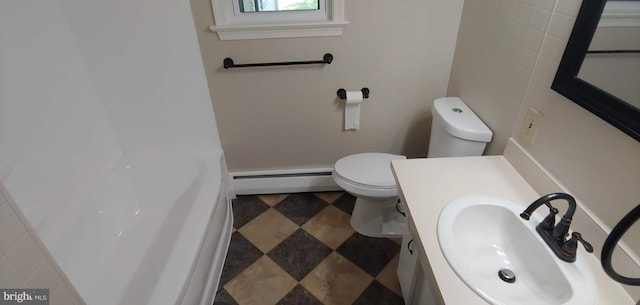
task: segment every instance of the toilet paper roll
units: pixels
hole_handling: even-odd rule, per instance
[[[360,105],[363,100],[363,95],[361,91],[346,91],[345,115],[345,119],[344,126],[345,130],[355,130],[359,129],[360,117]]]

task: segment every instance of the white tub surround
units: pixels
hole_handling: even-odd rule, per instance
[[[103,305],[114,304],[179,304],[190,280],[201,251],[211,251],[202,247],[208,231],[220,243],[207,256],[209,263],[204,269],[209,270],[212,265],[222,265],[231,233],[231,218],[230,207],[223,192],[219,155],[208,159],[179,156],[150,156],[143,158],[129,158],[121,160],[83,203],[67,212],[67,216],[41,235],[45,244],[87,304]],[[221,269],[214,270],[216,280],[220,275]]]
[[[543,195],[530,185],[528,181],[514,168],[507,157],[527,156],[515,143],[510,142],[504,156],[396,160],[391,162],[394,174],[399,185],[400,195],[405,205],[411,231],[419,249],[419,258],[426,278],[431,278],[436,302],[443,304],[462,304],[471,305],[478,304],[487,305],[485,301],[477,295],[457,276],[444,257],[440,248],[437,237],[437,226],[439,214],[445,205],[457,198],[469,195],[486,195],[522,203],[524,210],[528,204]],[[588,255],[582,248],[577,255],[586,255],[598,286],[597,305],[634,305],[634,302],[622,286],[612,280],[602,271],[598,259],[593,255]],[[582,213],[576,213],[572,228],[581,232],[586,240],[590,240],[590,230],[580,227],[580,218],[587,217]],[[559,186],[556,190],[562,190]]]
[[[0,1],[0,147],[0,155],[4,161],[0,171],[6,190],[46,248],[51,261],[58,265],[84,303],[91,305],[192,304],[211,304],[220,275],[231,232],[232,218],[228,199],[230,183],[219,138],[189,2],[165,0],[148,1],[50,0]]]
[[[162,155],[122,158],[83,202],[79,201],[59,218],[48,217],[43,211],[32,210],[27,217],[49,252],[86,304],[106,305],[115,304],[211,304],[221,272],[231,234],[232,218],[230,203],[224,191],[228,182],[222,175],[222,154],[218,153],[207,157],[192,155]],[[21,198],[21,190],[14,185],[12,192]]]

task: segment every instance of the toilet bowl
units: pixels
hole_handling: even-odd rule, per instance
[[[352,227],[361,234],[372,237],[401,237],[407,230],[406,219],[399,203],[397,187],[391,169],[391,160],[407,159],[405,156],[385,153],[370,152],[349,155],[340,159],[335,163],[332,175],[334,182],[343,189],[356,197],[356,201],[350,222]],[[492,132],[459,97],[443,97],[435,100],[432,109],[433,118],[430,137],[428,157],[451,157],[474,156],[482,155],[487,143],[492,139]]]
[[[383,153],[361,153],[344,157],[336,162],[332,176],[337,185],[356,197],[356,201],[350,220],[351,226],[358,232],[369,237],[384,237],[397,236],[406,231],[406,223],[403,216],[395,209],[398,202],[398,193],[395,181],[390,166],[392,160],[406,159],[406,156]]]

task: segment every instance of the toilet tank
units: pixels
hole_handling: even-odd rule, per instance
[[[443,97],[435,100],[432,109],[433,118],[432,122],[428,153],[427,157],[447,157],[478,156],[482,155],[488,142],[492,140],[492,132],[468,106],[459,97]]]

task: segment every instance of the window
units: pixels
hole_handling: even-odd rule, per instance
[[[239,0],[239,12],[254,12],[277,11],[293,11],[316,10],[320,10],[320,2],[317,0]]]
[[[344,20],[344,0],[211,0],[215,24],[209,28],[217,33],[221,40],[255,39],[268,38],[301,37],[328,36],[342,36],[343,28],[349,23]]]

